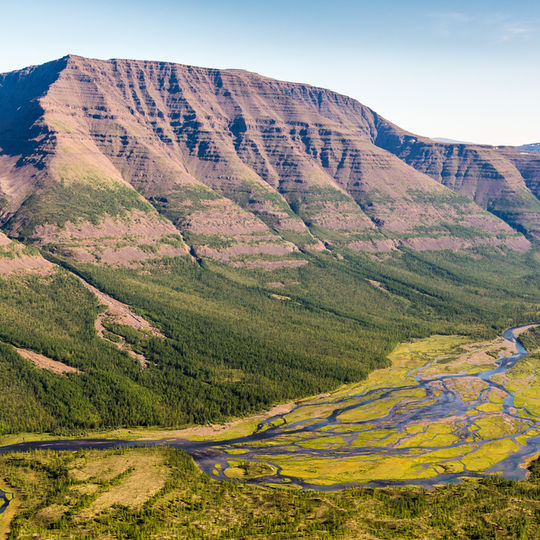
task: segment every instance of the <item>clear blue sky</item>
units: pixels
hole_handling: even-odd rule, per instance
[[[276,78],[309,83],[329,88],[354,97],[402,127],[419,134],[495,144],[520,144],[540,141],[540,3],[536,0],[491,1],[354,0],[248,0],[154,0],[147,2],[136,0],[18,0],[0,0],[0,73],[39,63],[72,53],[97,58],[129,58],[163,60],[202,66],[243,68]]]

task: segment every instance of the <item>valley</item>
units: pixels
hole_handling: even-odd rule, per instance
[[[540,322],[540,157],[535,144],[523,148],[437,141],[406,131],[354,99],[323,88],[272,79],[242,70],[205,68],[159,61],[101,60],[68,55],[57,60],[0,75],[0,499],[2,533],[14,538],[315,537],[385,538],[432,537],[539,537],[540,422],[539,381]]]
[[[0,447],[0,452],[22,452],[42,449],[71,450],[139,445],[147,446],[164,445],[181,449],[191,454],[200,468],[214,478],[222,480],[235,479],[275,485],[293,485],[313,489],[337,489],[358,484],[388,485],[411,484],[430,486],[477,477],[487,473],[497,473],[512,479],[524,479],[526,470],[523,464],[537,453],[540,439],[540,413],[536,375],[538,364],[537,354],[526,362],[527,351],[516,338],[536,325],[529,325],[504,332],[504,337],[491,342],[473,343],[461,336],[435,336],[419,341],[399,345],[390,355],[392,366],[372,372],[365,382],[345,386],[333,392],[279,407],[262,420],[260,416],[237,422],[216,432],[217,440],[213,439],[212,429],[191,429],[174,432],[150,432],[125,430],[100,434],[103,439],[50,440],[21,443]],[[119,439],[121,434],[132,440]]]
[[[12,521],[11,532],[20,535],[43,535],[54,538],[70,535],[101,535],[106,530],[128,536],[141,533],[152,539],[180,531],[194,538],[223,535],[249,537],[271,531],[283,534],[374,535],[378,538],[415,538],[452,532],[459,536],[473,534],[480,514],[489,518],[484,530],[499,528],[503,514],[509,536],[521,530],[534,535],[538,525],[532,516],[538,509],[536,494],[540,492],[536,462],[539,416],[535,375],[540,359],[540,332],[534,325],[505,331],[503,338],[475,344],[460,336],[438,336],[399,345],[390,355],[392,366],[372,373],[364,383],[345,386],[333,392],[273,410],[261,422],[261,415],[225,426],[214,440],[203,427],[175,432],[124,430],[124,436],[131,432],[132,441],[111,439],[122,431],[100,434],[106,439],[35,442],[1,448],[0,469],[15,491],[6,496],[3,509],[13,514],[17,504],[22,509]],[[351,479],[379,487],[351,487]],[[516,337],[520,335],[533,353],[528,355]],[[450,510],[453,518],[443,523],[439,517]],[[509,481],[489,473],[497,472],[520,481]],[[182,449],[189,453],[206,474],[202,474]]]
[[[498,472],[510,478],[523,478],[526,472],[521,463],[537,452],[540,439],[536,375],[536,363],[522,367],[517,364],[527,353],[509,330],[504,339],[488,344],[471,344],[456,336],[436,336],[415,343],[403,344],[391,353],[392,367],[372,372],[364,383],[345,387],[324,397],[304,401],[288,413],[272,417],[261,423],[253,435],[244,441],[225,441],[217,450],[222,455],[194,456],[204,470],[220,479],[264,477],[264,481],[297,484],[305,488],[320,489],[348,486],[355,482],[377,485],[411,483],[427,486],[472,477],[485,472]],[[250,462],[255,460],[280,473],[266,478],[262,472],[250,474]]]

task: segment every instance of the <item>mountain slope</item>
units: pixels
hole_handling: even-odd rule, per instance
[[[525,152],[513,147],[493,147],[489,146],[438,142],[406,132],[383,119],[377,121],[377,135],[374,141],[377,145],[391,152],[412,166],[456,192],[471,198],[483,208],[500,217],[517,230],[524,232],[532,238],[540,239],[540,203],[539,199],[540,155],[530,152]]]
[[[480,245],[505,246],[524,251],[529,245],[523,236],[466,197],[457,195],[427,175],[382,148],[389,124],[361,103],[327,90],[277,81],[239,70],[216,70],[164,63],[121,60],[101,61],[69,56],[52,63],[1,76],[0,83],[0,145],[4,159],[0,183],[5,229],[14,236],[30,238],[59,252],[82,259],[129,264],[152,254],[181,254],[186,240],[194,256],[207,256],[236,264],[267,267],[305,264],[301,251],[340,247],[363,251],[389,251],[400,245],[421,249],[463,248]],[[139,222],[142,230],[156,230],[155,240],[140,250],[141,238],[130,239],[126,232]],[[492,204],[460,186],[450,185],[492,211]],[[530,231],[515,215],[510,221],[518,230]],[[507,175],[521,189],[515,167]],[[177,242],[174,253],[168,248],[171,238]],[[160,226],[154,208],[161,214]]]
[[[0,373],[0,433],[54,430],[65,432],[120,426],[203,423],[252,412],[279,402],[316,394],[359,379],[387,362],[386,355],[396,343],[437,333],[487,336],[506,327],[537,319],[540,301],[538,255],[525,236],[466,196],[455,192],[378,145],[387,122],[356,101],[323,89],[276,81],[241,71],[222,71],[163,63],[67,57],[47,64],[0,76]],[[526,174],[534,181],[533,167]]]

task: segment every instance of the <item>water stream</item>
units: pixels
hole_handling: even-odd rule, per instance
[[[352,445],[356,437],[391,428],[394,432],[405,433],[408,426],[420,422],[429,424],[452,417],[463,419],[456,428],[463,440],[475,440],[476,447],[480,447],[487,442],[478,438],[478,406],[489,402],[488,397],[492,388],[505,394],[501,410],[509,418],[519,420],[525,431],[534,428],[540,429],[540,422],[527,411],[514,406],[515,393],[508,390],[498,379],[494,382],[493,377],[507,372],[528,353],[515,336],[517,328],[507,330],[504,334],[505,339],[515,344],[517,352],[507,357],[500,356],[495,362],[495,367],[475,374],[453,373],[430,377],[424,373],[433,363],[408,371],[409,379],[413,384],[362,389],[358,393],[345,395],[340,399],[330,396],[317,402],[317,406],[328,406],[328,414],[288,423],[286,417],[314,404],[303,402],[286,414],[269,417],[261,422],[253,434],[220,441],[191,441],[184,439],[168,439],[140,441],[89,439],[25,442],[0,448],[0,453],[45,449],[57,450],[102,449],[118,446],[147,446],[166,445],[182,449],[191,455],[203,471],[219,479],[228,480],[223,472],[231,459],[254,461],[265,461],[260,456],[300,455],[315,459],[334,456],[336,460],[351,457],[401,456],[411,451],[411,447],[401,448],[394,442],[387,445]],[[428,487],[443,483],[455,482],[465,477],[477,477],[489,473],[498,473],[510,479],[523,479],[527,472],[522,466],[524,461],[538,451],[540,440],[540,434],[520,443],[518,450],[482,472],[464,470],[457,472],[442,472],[429,478],[372,481],[365,484],[378,486],[384,485],[416,484]],[[396,405],[380,417],[362,421],[347,422],[340,419],[341,414],[399,395],[420,390],[425,391],[425,397],[417,399],[413,406],[403,408]],[[336,483],[329,485],[312,484],[297,477],[284,475],[281,468],[276,466],[276,472],[270,476],[248,480],[254,483],[293,483],[304,488],[327,490],[344,488],[358,483]],[[304,447],[293,440],[300,434],[302,443],[330,433],[335,428],[344,441],[338,448]],[[481,380],[483,388],[475,399],[463,401],[461,394],[452,388],[452,381],[464,378]],[[453,449],[463,443],[459,440],[447,445],[421,446],[422,451]],[[516,434],[509,433],[502,437],[516,442]],[[240,448],[243,453],[237,456],[230,453]],[[284,435],[289,439],[285,442],[279,442]]]

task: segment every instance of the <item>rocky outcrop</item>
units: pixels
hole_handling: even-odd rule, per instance
[[[15,274],[28,274],[47,275],[53,270],[54,265],[41,256],[38,250],[34,247],[28,247],[10,239],[0,232],[0,278],[12,277]]]

